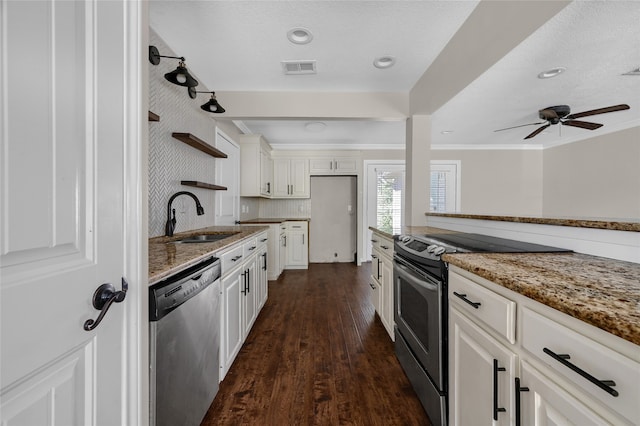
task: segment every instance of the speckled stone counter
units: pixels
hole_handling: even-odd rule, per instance
[[[444,255],[443,259],[450,263],[495,283],[604,330],[640,346],[640,264],[575,253],[551,254],[511,254],[457,253]]]
[[[245,220],[240,221],[240,224],[269,224],[280,223],[288,221],[310,221],[310,218],[255,218],[257,219]]]
[[[176,234],[172,237],[155,237],[149,239],[149,281],[150,285],[169,275],[186,268],[211,254],[239,241],[268,229],[268,227],[256,226],[215,226]],[[231,236],[214,242],[200,243],[175,243],[171,242],[190,236],[204,234],[219,234],[221,233],[235,233]]]
[[[640,220],[636,219],[622,220],[624,219],[600,219],[578,218],[550,218],[538,217],[516,216],[485,215],[450,213],[442,213],[426,212],[426,216],[444,217],[468,219],[485,220],[524,223],[541,224],[563,226],[601,229],[614,230],[636,232],[640,232]]]

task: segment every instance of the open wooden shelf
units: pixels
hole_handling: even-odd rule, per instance
[[[156,114],[151,111],[148,111],[148,121],[156,121],[154,122],[160,121],[160,116]]]
[[[213,190],[227,190],[227,187],[205,183],[197,181],[192,181],[185,180],[181,181],[182,185]]]
[[[227,158],[227,155],[195,136],[189,133],[181,133],[175,132],[171,135],[180,141],[189,145],[216,158]]]

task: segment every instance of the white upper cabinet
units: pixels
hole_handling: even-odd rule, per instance
[[[357,175],[358,158],[354,157],[336,157],[330,156],[328,157],[319,157],[310,159],[310,175]]]
[[[240,137],[241,145],[241,196],[252,197],[263,197],[268,198],[272,196],[273,164],[271,157],[271,148],[261,135],[243,135]]]
[[[309,161],[305,158],[275,158],[273,161],[273,189],[272,198],[310,198],[310,186]]]

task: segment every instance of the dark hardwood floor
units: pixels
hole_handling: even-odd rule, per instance
[[[393,344],[369,301],[368,277],[370,264],[358,268],[353,264],[311,264],[308,270],[288,270],[276,281],[269,281],[269,297],[242,349],[220,387],[219,392],[201,425],[429,425],[428,419],[394,354]]]

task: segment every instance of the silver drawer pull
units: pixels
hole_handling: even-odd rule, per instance
[[[611,387],[616,385],[615,381],[611,380],[600,380],[583,370],[574,364],[567,360],[570,359],[570,355],[566,354],[557,354],[545,347],[542,351],[554,359],[570,369],[597,386],[611,395],[615,397],[619,396],[619,393]]]

